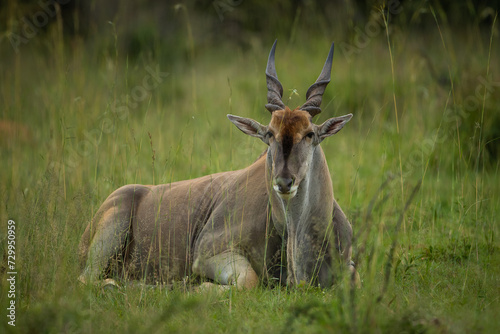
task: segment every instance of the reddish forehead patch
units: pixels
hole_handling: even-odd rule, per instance
[[[286,106],[284,110],[278,110],[273,112],[269,127],[272,129],[275,135],[278,140],[287,138],[292,139],[294,143],[300,141],[303,135],[311,129],[311,117],[308,112],[296,109],[292,111]]]

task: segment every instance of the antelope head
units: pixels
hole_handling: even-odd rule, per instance
[[[259,138],[269,146],[268,153],[268,162],[271,168],[271,181],[273,190],[282,200],[289,200],[295,197],[302,181],[310,174],[310,167],[312,163],[313,154],[317,146],[326,138],[338,132],[351,119],[352,114],[328,119],[322,125],[317,125],[312,122],[312,118],[321,112],[320,106],[325,89],[330,80],[334,46],[332,45],[322,71],[315,83],[308,88],[306,95],[306,101],[303,105],[292,110],[282,102],[283,88],[277,76],[275,65],[275,41],[269,55],[266,73],[268,91],[266,109],[271,112],[271,120],[268,126],[263,125],[252,119],[229,115],[228,117],[240,130],[249,135]]]

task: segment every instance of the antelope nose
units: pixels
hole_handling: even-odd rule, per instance
[[[284,193],[289,193],[294,182],[294,178],[286,178],[278,177],[276,180],[276,184],[278,187],[279,192]]]

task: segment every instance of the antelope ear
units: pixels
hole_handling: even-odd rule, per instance
[[[343,116],[332,118],[329,119],[319,126],[318,133],[320,140],[322,140],[339,132],[347,122],[351,119],[353,115],[352,114],[348,114]]]
[[[255,137],[259,138],[265,142],[266,135],[267,131],[267,126],[265,126],[256,121],[251,119],[228,114],[227,116],[230,121],[240,130],[246,134]]]

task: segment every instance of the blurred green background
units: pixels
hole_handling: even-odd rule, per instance
[[[14,332],[225,332],[317,332],[498,333],[500,306],[500,255],[498,214],[500,207],[500,90],[499,1],[259,1],[242,0],[173,1],[24,1],[0,2],[0,251],[5,257],[0,266],[1,328]],[[117,292],[79,286],[78,241],[86,225],[109,193],[127,183],[159,184],[249,166],[265,148],[264,144],[239,132],[225,117],[229,112],[267,123],[265,69],[269,48],[278,38],[276,61],[278,75],[284,87],[284,102],[292,108],[304,103],[306,90],[318,77],[332,41],[336,42],[332,78],[324,96],[321,114],[314,119],[317,124],[330,117],[351,113],[355,116],[339,134],[322,143],[332,176],[336,198],[352,223],[355,234],[354,255],[364,286],[355,291],[344,281],[327,290],[260,287],[254,291],[231,291],[222,295],[196,294],[179,282],[171,291],[126,285]],[[17,328],[7,325],[7,219],[16,220]]]

